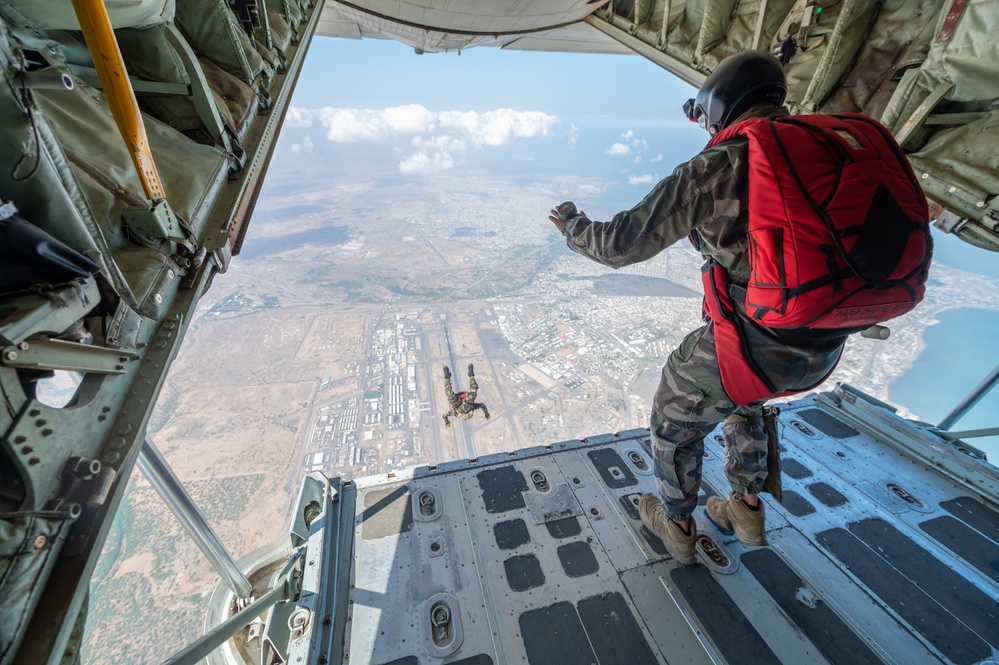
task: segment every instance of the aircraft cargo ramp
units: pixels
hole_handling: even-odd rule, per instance
[[[292,530],[296,564],[284,567],[285,578],[295,580],[297,601],[277,604],[253,640],[243,632],[212,656],[211,662],[369,663],[376,665],[417,665],[713,663],[984,663],[996,660],[999,647],[999,472],[975,450],[903,419],[871,398],[844,386],[783,405],[780,419],[784,496],[781,505],[767,496],[768,547],[750,548],[710,522],[702,510],[707,495],[728,493],[720,435],[706,439],[703,493],[695,514],[699,531],[697,566],[679,566],[638,519],[637,497],[656,490],[650,457],[643,447],[649,431],[639,429],[342,483],[308,476]],[[256,580],[263,587],[274,586],[274,574]]]

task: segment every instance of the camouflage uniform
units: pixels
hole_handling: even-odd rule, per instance
[[[739,138],[705,150],[677,168],[632,209],[616,214],[610,222],[595,222],[575,212],[571,205],[559,209],[566,219],[563,231],[570,249],[615,269],[649,259],[688,235],[702,255],[724,267],[734,285],[745,285],[749,278],[747,227],[748,140]],[[656,480],[668,517],[685,520],[693,513],[700,485],[704,436],[725,419],[726,473],[736,495],[760,493],[766,478],[767,439],[762,422],[762,401],[742,407],[732,402],[723,390],[718,367],[711,320],[687,336],[679,348],[670,355],[655,396],[650,424],[652,452],[656,459]],[[739,320],[751,358],[778,391],[811,388],[833,368],[841,353],[845,336],[812,339],[756,325],[741,310]],[[753,116],[786,115],[786,110],[769,108]]]
[[[444,386],[445,394],[451,406],[451,413],[443,416],[446,425],[450,425],[449,414],[464,420],[471,419],[476,409],[481,409],[486,419],[491,418],[485,403],[475,403],[478,386],[474,376],[470,377],[468,391],[454,392],[451,376],[446,376]]]

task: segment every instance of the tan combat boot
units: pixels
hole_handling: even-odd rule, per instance
[[[647,493],[641,496],[639,503],[639,511],[642,523],[659,537],[675,560],[683,565],[691,565],[696,563],[695,549],[697,529],[692,515],[689,524],[690,535],[684,534],[681,528],[667,516],[660,499],[653,494]]]
[[[737,538],[744,544],[750,546],[765,546],[767,542],[764,534],[765,530],[765,503],[758,497],[758,510],[754,511],[750,508],[740,499],[736,499],[732,493],[726,501],[715,497],[708,497],[706,509],[709,518],[718,526],[733,531]]]

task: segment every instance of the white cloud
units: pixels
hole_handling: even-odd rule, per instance
[[[655,177],[651,174],[646,174],[639,176],[629,176],[629,184],[633,185],[642,184],[649,184],[655,181]]]
[[[451,111],[439,113],[438,118],[442,129],[457,129],[467,134],[474,145],[499,146],[509,143],[514,137],[523,138],[531,138],[539,136],[547,136],[558,123],[558,118],[542,112],[532,111],[522,112],[509,109],[497,109],[486,113]]]
[[[633,163],[637,164],[641,163],[642,159],[643,158],[639,155],[634,158]]]
[[[302,128],[311,127],[313,111],[293,106],[288,109],[285,121],[285,125],[289,127],[297,127]]]
[[[379,112],[387,125],[394,131],[400,133],[418,133],[426,131],[433,131],[436,114],[417,104],[387,108],[383,111]]]
[[[307,152],[312,152],[315,146],[311,139],[310,135],[306,134],[306,135],[301,143],[294,143],[291,147],[292,152],[297,155],[304,151]]]
[[[630,148],[626,145],[621,143],[616,142],[604,151],[606,154],[614,156],[621,156],[626,155],[630,152]]]
[[[578,127],[574,124],[570,124],[569,135],[569,143],[570,147],[574,147],[578,144],[579,132]]]
[[[444,171],[451,169],[454,165],[454,160],[448,153],[442,152],[437,152],[431,155],[426,153],[417,153],[409,157],[399,164],[399,170],[405,175],[427,175]]]
[[[642,152],[648,152],[648,144],[646,140],[642,139],[640,140],[634,140],[632,143],[633,147],[634,147]]]
[[[649,160],[651,162],[662,162],[663,160],[663,155],[659,153],[656,157]]]
[[[624,139],[624,140],[629,142],[633,139],[634,135],[634,131],[629,129],[624,133],[620,135],[620,138]]]
[[[559,122],[558,117],[541,112],[498,109],[482,113],[467,111],[432,112],[418,103],[378,110],[325,107],[318,109],[290,108],[287,122],[293,127],[311,127],[315,121],[325,128],[327,139],[336,143],[396,141],[412,135],[411,144],[419,151],[399,163],[399,170],[406,174],[421,175],[453,168],[455,161],[453,155],[466,152],[470,147],[478,148],[503,146],[519,138],[537,138],[551,135]],[[298,148],[291,148],[296,154],[305,148],[304,144]],[[579,134],[573,126],[570,130],[571,137]]]
[[[426,138],[420,136],[414,137],[411,143],[414,147],[423,149],[444,151],[451,152],[463,152],[467,151],[467,147],[464,141],[447,136],[441,136]]]

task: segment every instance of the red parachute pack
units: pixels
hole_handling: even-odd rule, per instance
[[[926,200],[907,160],[889,132],[875,120],[856,114],[750,119],[727,128],[711,139],[709,147],[743,135],[749,139],[748,208],[748,248],[751,275],[745,290],[730,285],[728,275],[720,266],[708,264],[703,276],[706,311],[715,323],[716,343],[723,385],[732,400],[743,405],[780,394],[751,364],[735,319],[734,297],[743,302],[748,316],[761,325],[776,328],[855,332],[910,311],[923,297],[932,251]]]
[[[891,319],[912,309],[922,299],[932,251],[926,199],[905,156],[889,132],[877,122],[859,113],[751,119],[732,126],[713,137],[710,147],[740,135],[749,138],[748,229],[751,275],[744,299],[748,315],[762,325],[778,328],[838,329],[857,330]]]

